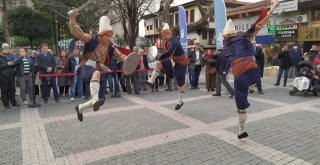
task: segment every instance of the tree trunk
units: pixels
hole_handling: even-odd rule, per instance
[[[29,39],[29,43],[31,48],[31,50],[33,50],[33,46],[34,48],[33,43],[33,39],[31,38],[27,38]]]
[[[57,18],[55,14],[55,13],[52,12],[52,17],[54,32],[54,47],[57,57],[59,55],[58,44],[57,38],[58,40],[57,33],[57,27],[56,22]]]
[[[2,4],[3,18],[3,26],[5,35],[5,39],[7,43],[11,45],[10,39],[10,35],[8,22],[7,11],[7,0],[2,0]]]

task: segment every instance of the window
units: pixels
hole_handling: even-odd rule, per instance
[[[153,25],[150,25],[150,30],[153,30]]]
[[[155,27],[156,29],[159,28],[159,24],[158,19],[155,19]]]
[[[174,23],[174,19],[173,15],[170,15],[170,20],[169,24],[172,25]]]
[[[214,32],[213,31],[209,31],[209,40],[213,40],[214,36]]]
[[[194,21],[194,17],[195,17],[194,13],[194,9],[193,9],[191,10],[190,11],[190,22],[193,23]]]
[[[149,26],[147,26],[147,32],[149,30]]]
[[[202,31],[202,38],[203,40],[207,40],[207,31]]]
[[[179,25],[179,16],[177,12],[175,15],[175,26],[178,25]]]
[[[189,14],[187,10],[186,12],[186,21],[188,25],[189,21],[189,15],[187,14]]]
[[[319,9],[315,9],[314,12],[314,20],[320,20],[320,10]]]

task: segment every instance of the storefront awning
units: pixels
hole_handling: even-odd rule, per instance
[[[256,43],[261,44],[273,44],[275,41],[275,39],[273,35],[265,35],[261,36],[257,36],[255,37],[256,39]]]

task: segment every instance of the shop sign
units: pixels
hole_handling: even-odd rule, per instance
[[[291,0],[284,2],[280,2],[279,6],[275,9],[273,13],[280,13],[284,11],[284,12],[297,11],[298,9],[298,0]]]
[[[277,29],[276,33],[276,37],[279,38],[296,38],[297,36],[297,31],[296,29],[292,29],[290,30],[280,30],[278,31]]]
[[[319,41],[320,39],[320,27],[299,27],[299,33],[298,40],[301,41]]]
[[[277,31],[280,30],[286,30],[297,29],[297,24],[293,24],[289,25],[276,25],[276,29]]]

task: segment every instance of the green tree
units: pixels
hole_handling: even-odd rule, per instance
[[[8,11],[8,19],[10,20],[9,25],[11,32],[12,35],[27,38],[32,49],[33,49],[34,41],[39,40],[48,40],[48,38],[52,38],[53,31],[52,22],[50,18],[26,6],[20,6],[16,8]]]

